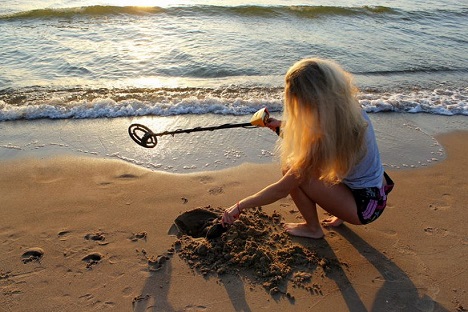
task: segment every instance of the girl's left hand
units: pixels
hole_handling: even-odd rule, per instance
[[[240,212],[239,206],[240,205],[236,204],[226,209],[223,214],[221,221],[221,223],[224,227],[231,224],[236,220],[239,218]]]

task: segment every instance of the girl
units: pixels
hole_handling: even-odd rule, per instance
[[[338,226],[344,221],[357,225],[370,223],[380,216],[386,205],[387,195],[393,187],[393,182],[383,170],[373,128],[367,114],[362,110],[356,97],[357,89],[353,84],[351,75],[333,61],[316,58],[300,60],[288,70],[285,80],[283,122],[272,118],[268,122],[267,126],[274,131],[281,126],[282,140],[279,147],[283,178],[258,192],[241,200],[226,210],[222,217],[223,225],[233,223],[245,209],[269,204],[290,195],[306,222],[285,224],[285,231],[292,235],[313,238],[321,238],[324,234],[318,219],[317,204],[333,216],[321,223],[325,226]]]

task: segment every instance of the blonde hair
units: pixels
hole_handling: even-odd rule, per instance
[[[365,150],[364,140],[367,124],[361,113],[361,107],[356,97],[357,89],[352,82],[352,76],[333,61],[316,58],[302,60],[294,64],[286,73],[284,95],[285,104],[282,128],[283,132],[283,139],[280,144],[282,170],[292,169],[300,177],[307,175],[312,175],[330,184],[339,183],[356,163],[363,157]]]

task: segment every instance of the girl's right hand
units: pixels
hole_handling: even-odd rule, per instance
[[[241,212],[239,208],[238,204],[232,206],[231,207],[226,209],[223,214],[221,219],[221,223],[223,226],[224,227],[233,223],[234,223],[235,220],[238,219]]]
[[[281,120],[280,120],[273,118],[269,118],[266,124],[264,125],[272,130],[272,131],[277,132],[277,130],[281,125]]]

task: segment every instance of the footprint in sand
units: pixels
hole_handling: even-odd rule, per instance
[[[102,241],[105,240],[105,236],[100,232],[96,232],[98,233],[90,233],[85,235],[85,239],[90,240],[98,241]]]
[[[128,173],[124,173],[126,174],[122,174],[118,176],[117,177],[117,178],[122,179],[133,179],[138,178],[138,176],[134,174]]]
[[[440,199],[429,204],[429,209],[435,211],[443,211],[448,210],[452,207],[453,201],[452,195],[445,193],[447,194],[443,194]]]
[[[126,287],[122,290],[122,293],[124,297],[128,297],[131,296],[131,295],[133,291],[132,287],[128,286]]]
[[[138,233],[132,233],[132,234],[129,238],[129,240],[133,241],[134,242],[135,242],[141,239],[146,241],[147,239],[147,232],[143,232],[145,231]]]
[[[35,262],[39,262],[42,258],[44,254],[44,253],[43,249],[36,247],[26,250],[22,255],[22,259],[23,263]]]
[[[438,235],[444,237],[448,235],[448,230],[444,229],[437,228],[433,227],[426,227],[424,230],[426,234],[431,235]]]
[[[223,187],[214,187],[210,189],[209,190],[209,194],[212,195],[216,195],[223,194],[224,192]]]
[[[139,295],[133,298],[132,303],[133,308],[135,309],[135,307],[139,302],[148,300],[150,297],[151,296],[147,294],[145,295]]]
[[[91,240],[95,241],[99,243],[99,245],[107,245],[108,243],[109,242],[104,242],[105,240],[105,235],[101,232],[95,232],[97,233],[92,233],[86,234],[84,238],[87,240]]]
[[[184,311],[191,312],[200,312],[208,310],[206,306],[194,305],[187,305],[184,310]]]
[[[87,263],[86,266],[87,268],[91,268],[92,266],[97,264],[102,260],[104,256],[101,254],[97,252],[93,252],[82,258],[82,262],[83,261]]]
[[[67,236],[72,232],[68,230],[63,230],[61,231],[57,234],[59,238],[59,240],[63,241],[67,240]]]
[[[167,261],[171,259],[170,258],[168,255],[160,255],[156,257],[151,257],[147,259],[148,267],[148,269],[150,272],[154,272],[160,270]]]
[[[203,184],[205,184],[213,182],[214,178],[213,178],[209,176],[202,176],[200,177],[199,178],[199,182]]]

